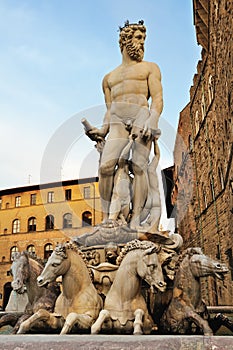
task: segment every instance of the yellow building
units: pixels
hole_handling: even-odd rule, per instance
[[[4,309],[8,301],[11,288],[10,284],[12,280],[10,273],[11,262],[14,252],[26,250],[31,252],[43,259],[47,259],[58,242],[62,242],[69,241],[71,237],[80,235],[91,230],[91,226],[94,226],[102,221],[102,216],[98,186],[98,179],[97,177],[83,179],[71,180],[40,185],[33,185],[22,187],[0,190],[0,305]]]

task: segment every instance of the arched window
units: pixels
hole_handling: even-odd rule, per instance
[[[208,205],[206,192],[204,188],[203,190],[203,209],[206,209]]]
[[[223,188],[224,190],[224,180],[223,171],[221,166],[219,166],[218,171],[219,183],[221,191]]]
[[[29,245],[27,248],[27,250],[30,254],[35,255],[35,246],[33,245]]]
[[[44,259],[45,259],[47,260],[52,253],[53,252],[53,248],[52,244],[49,243],[45,245],[44,248]]]
[[[195,116],[195,128],[197,134],[199,130],[199,115],[198,111],[196,111]]]
[[[30,219],[29,217],[28,224],[28,232],[32,232],[36,231],[36,219],[35,217],[31,217]]]
[[[215,200],[215,196],[214,185],[213,181],[210,177],[210,189],[211,197],[211,201],[214,200]]]
[[[213,83],[213,79],[212,75],[209,76],[208,85],[208,91],[209,103],[210,105],[212,101],[214,96],[214,90]]]
[[[71,228],[72,226],[72,215],[73,214],[67,213],[63,215],[63,228]]]
[[[18,252],[18,247],[17,246],[13,246],[10,250],[10,260],[13,261],[14,254],[17,252]]]
[[[15,233],[19,233],[20,231],[20,220],[19,219],[15,219],[13,222],[12,227],[12,232]]]
[[[206,107],[205,100],[204,91],[202,94],[201,105],[202,119],[203,120],[206,114]]]
[[[48,230],[53,230],[54,228],[54,216],[52,215],[48,215],[47,217],[46,215],[45,222],[45,229]]]
[[[88,211],[84,211],[86,212],[83,212],[82,217],[82,226],[85,227],[83,226],[88,226],[92,225],[92,213]]]

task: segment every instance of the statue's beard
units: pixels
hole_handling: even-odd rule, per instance
[[[126,43],[126,48],[127,52],[131,59],[138,61],[136,62],[141,62],[143,60],[144,54],[144,49],[140,44],[140,46],[136,44],[132,43],[132,41],[128,41],[127,45]]]

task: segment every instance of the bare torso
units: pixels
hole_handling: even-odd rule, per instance
[[[150,96],[148,84],[148,78],[151,71],[153,67],[157,67],[155,64],[143,61],[139,63],[135,62],[129,65],[121,65],[114,70],[106,76],[107,83],[110,90],[111,96],[111,116],[115,115],[121,119],[129,118],[133,119],[137,118],[137,116],[142,107],[148,108],[148,100]]]

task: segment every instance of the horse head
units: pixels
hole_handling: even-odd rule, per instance
[[[166,282],[164,282],[164,279],[161,265],[158,258],[158,254],[157,253],[159,249],[155,244],[154,246],[147,249],[146,249],[138,260],[137,267],[137,271],[138,275],[148,283],[153,289],[158,290],[162,292],[164,292],[166,288]]]
[[[55,249],[49,258],[45,266],[45,267],[40,275],[37,279],[37,283],[39,287],[45,286],[49,283],[55,281],[57,277],[64,275],[69,268],[70,264],[70,262],[66,253],[66,246],[62,244],[59,244]]]
[[[189,248],[192,249],[191,256],[189,260],[190,268],[192,272],[192,274],[196,277],[203,277],[211,275],[216,277],[222,280],[224,279],[224,274],[228,273],[228,269],[226,265],[217,260],[215,260],[209,257],[204,254],[203,253],[200,248]]]
[[[16,252],[13,256],[13,262],[11,266],[11,272],[13,277],[13,281],[11,283],[13,290],[20,294],[24,293],[25,289],[25,285],[27,281],[29,278],[30,272],[28,254],[25,252],[19,253],[21,252]]]

